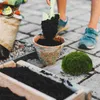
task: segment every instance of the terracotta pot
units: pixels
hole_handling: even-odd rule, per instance
[[[41,35],[38,35],[33,38],[33,43],[35,47],[40,60],[40,62],[41,60],[44,65],[49,65],[54,64],[59,56],[60,53],[64,45],[64,40],[61,36],[57,36],[53,39],[56,41],[62,42],[62,44],[61,45],[53,46],[44,46],[37,43],[37,42],[39,39],[43,39],[45,38]]]

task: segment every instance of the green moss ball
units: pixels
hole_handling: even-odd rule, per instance
[[[78,75],[85,74],[92,70],[93,66],[93,64],[91,59],[86,53],[79,51],[75,51],[77,52],[73,52],[65,56],[62,61],[62,69],[65,73],[73,75]]]

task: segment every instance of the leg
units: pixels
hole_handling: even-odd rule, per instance
[[[60,19],[65,20],[66,20],[66,6],[67,0],[57,0],[58,12],[60,15]]]
[[[67,30],[68,28],[68,19],[66,17],[66,10],[67,0],[57,0],[58,12],[60,14],[60,18],[58,26],[58,30],[57,34],[61,34],[61,32]]]
[[[89,28],[97,29],[97,25],[99,20],[100,12],[100,0],[92,0],[91,9],[91,14],[90,21],[88,25]]]
[[[98,22],[99,21],[100,13],[100,0],[92,0],[91,9],[91,15],[90,20],[88,26],[88,28],[86,28],[84,36],[80,39],[79,46],[79,48],[84,49],[93,49],[95,46],[97,42],[96,37],[98,36],[98,32],[96,31]]]

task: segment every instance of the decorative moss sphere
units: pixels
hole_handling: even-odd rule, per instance
[[[86,53],[79,51],[75,51],[77,52],[73,52],[65,56],[62,61],[62,68],[65,73],[73,75],[78,75],[85,74],[92,70],[93,66],[93,64],[91,59]]]

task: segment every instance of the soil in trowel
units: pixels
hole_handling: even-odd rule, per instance
[[[72,94],[74,93],[69,89],[62,83],[59,83],[52,80],[36,73],[32,71],[25,67],[18,67],[20,68],[16,67],[18,68],[8,68],[0,69],[0,72],[2,72],[22,82],[32,87],[33,87],[38,90],[42,92],[47,94],[48,95],[57,99],[58,100],[62,100],[66,98]]]
[[[37,41],[38,44],[46,46],[54,46],[62,44],[61,43],[57,41],[53,40],[53,39],[56,35],[58,29],[58,25],[59,15],[56,14],[55,16],[50,19],[48,19],[44,21],[42,21],[41,25],[42,27],[43,35],[45,39],[41,39]]]
[[[52,40],[55,36],[57,32],[58,28],[58,24],[59,16],[57,13],[55,16],[50,19],[48,19],[44,21],[43,20],[41,24],[42,28],[41,26],[43,33],[43,35],[45,38],[50,40],[51,39]]]
[[[17,95],[13,93],[7,88],[0,87],[0,100],[27,100],[23,97],[17,96]]]

